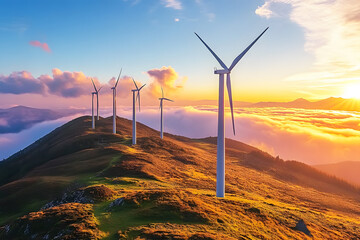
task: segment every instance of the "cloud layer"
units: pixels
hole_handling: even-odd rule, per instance
[[[36,40],[37,41],[30,41],[29,43],[31,46],[38,47],[45,51],[50,53],[51,51],[51,50],[48,45],[47,43],[42,43]]]
[[[348,161],[359,161],[360,149],[360,113],[341,111],[272,108],[237,108],[235,111],[237,135],[233,135],[231,127],[231,120],[229,110],[226,115],[226,137],[235,139],[259,148],[275,156],[279,155],[282,159],[299,161],[309,164],[321,164]],[[200,138],[217,135],[217,110],[215,106],[184,107],[173,107],[171,103],[166,102],[164,108],[164,121],[165,131],[173,134],[196,138]],[[18,134],[0,134],[0,153],[9,155],[22,148],[33,141],[35,136],[40,137],[36,132],[43,126],[49,126],[48,121]],[[155,107],[143,107],[141,112],[137,112],[137,120],[159,131],[160,121],[159,107]],[[132,119],[132,107],[118,107],[118,116]],[[112,109],[100,108],[101,116],[111,116]],[[67,118],[61,124],[71,119]],[[0,159],[6,156],[0,154]],[[54,130],[46,127],[47,131]],[[1,121],[0,124],[7,124]],[[60,126],[57,123],[54,127]],[[45,131],[41,131],[42,136]]]
[[[235,120],[237,132],[236,136],[232,135],[231,122],[229,111],[227,111],[226,122],[226,137],[235,139],[259,148],[275,156],[279,155],[282,159],[300,161],[309,164],[316,164],[331,163],[345,161],[359,161],[360,149],[360,114],[353,112],[337,111],[315,110],[292,109],[276,108],[245,108],[243,109],[236,109]],[[199,138],[217,135],[217,111],[215,106],[201,107],[173,107],[169,104],[165,106],[164,119],[165,131],[178,135],[182,135],[193,138]],[[159,112],[158,108],[147,108],[142,109],[137,117],[138,121],[146,124],[156,129],[159,129]],[[120,116],[131,118],[131,108],[119,112]]]
[[[256,14],[266,18],[277,17],[284,17],[284,5],[290,7],[290,12],[288,16],[290,20],[296,23],[304,29],[305,35],[305,50],[315,56],[315,62],[312,71],[299,74],[289,77],[288,80],[293,81],[308,81],[315,82],[314,87],[321,87],[325,86],[329,87],[348,82],[352,82],[360,80],[360,54],[356,54],[360,49],[360,4],[358,0],[309,0],[305,1],[301,0],[265,0],[264,4],[256,9]]]

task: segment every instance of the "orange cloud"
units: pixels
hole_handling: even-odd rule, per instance
[[[50,53],[51,51],[51,50],[48,45],[48,44],[44,42],[45,43],[40,43],[42,42],[35,40],[37,41],[30,41],[29,43],[31,46],[38,47],[44,50],[45,51]]]
[[[148,71],[147,72],[147,73],[153,81],[149,86],[150,92],[153,96],[157,97],[161,96],[161,87],[163,87],[164,91],[167,93],[173,93],[183,88],[184,85],[187,80],[187,77],[185,77],[179,78],[178,74],[171,66],[167,67],[163,66],[162,68],[158,69],[152,69]]]

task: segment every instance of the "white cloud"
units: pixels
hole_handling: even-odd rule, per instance
[[[172,8],[176,10],[180,10],[184,7],[182,7],[182,2],[178,0],[162,0],[162,1],[165,6],[165,7]]]
[[[263,5],[258,7],[255,12],[257,15],[268,18],[276,16],[283,16],[281,11],[285,10],[281,6],[287,5],[291,8],[289,16],[290,20],[296,23],[304,29],[305,37],[305,51],[314,55],[315,59],[313,67],[309,72],[290,77],[293,80],[310,80],[315,82],[319,80],[318,75],[326,72],[332,80],[334,75],[339,79],[346,81],[360,75],[360,54],[356,54],[360,51],[360,0],[266,0]],[[321,80],[328,79],[325,75]],[[301,78],[306,75],[306,79]]]
[[[256,14],[263,17],[269,18],[273,16],[275,14],[269,9],[270,5],[270,2],[265,2],[264,5],[258,7],[255,11]]]

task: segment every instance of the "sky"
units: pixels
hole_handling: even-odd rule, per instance
[[[353,54],[360,49],[360,2],[356,0],[228,0],[221,1],[209,0],[85,0],[32,0],[0,0],[0,87],[1,107],[26,104],[36,107],[88,107],[91,90],[90,77],[94,78],[98,85],[104,85],[102,105],[111,105],[110,87],[122,67],[123,73],[119,90],[123,99],[119,104],[131,103],[131,78],[148,85],[144,90],[145,103],[155,104],[162,84],[168,97],[176,98],[180,104],[184,100],[217,99],[218,76],[213,74],[213,69],[221,67],[194,34],[198,33],[228,66],[267,26],[269,29],[232,71],[233,99],[239,101],[289,101],[301,97],[308,99],[320,99],[332,96],[356,97],[355,88],[360,90],[360,54]]]

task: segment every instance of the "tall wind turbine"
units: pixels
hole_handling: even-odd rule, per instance
[[[121,70],[118,77],[116,82],[114,86],[114,87],[110,88],[113,90],[113,134],[116,134],[116,88],[119,81],[121,75],[122,69]]]
[[[97,120],[99,120],[99,99],[98,95],[102,87],[101,86],[98,90],[96,87],[92,78],[91,78],[95,91],[95,92],[97,99]]]
[[[132,129],[132,144],[135,145],[136,143],[136,100],[138,100],[139,108],[139,113],[140,111],[140,90],[147,84],[142,85],[139,89],[134,79],[132,79],[136,88],[132,90],[133,96],[133,112]],[[136,98],[135,95],[136,91],[137,93]]]
[[[164,97],[163,89],[161,86],[162,96],[160,99],[159,97],[160,103],[161,116],[160,123],[160,136],[162,140],[163,138],[163,127],[164,129],[163,124],[164,126],[163,121],[163,100],[174,102],[173,100],[169,99]]]
[[[222,61],[212,50],[200,37],[196,32],[195,34],[211,53],[223,68],[223,69],[214,71],[214,74],[219,74],[219,94],[218,117],[218,127],[217,150],[217,172],[216,195],[218,197],[225,197],[225,133],[224,110],[224,76],[226,73],[227,77],[226,82],[229,99],[232,119],[233,132],[235,136],[235,127],[234,120],[233,107],[231,87],[231,82],[230,75],[231,71],[241,59],[248,51],[257,41],[268,29],[268,27],[242,52],[242,53],[236,57],[229,68]]]

